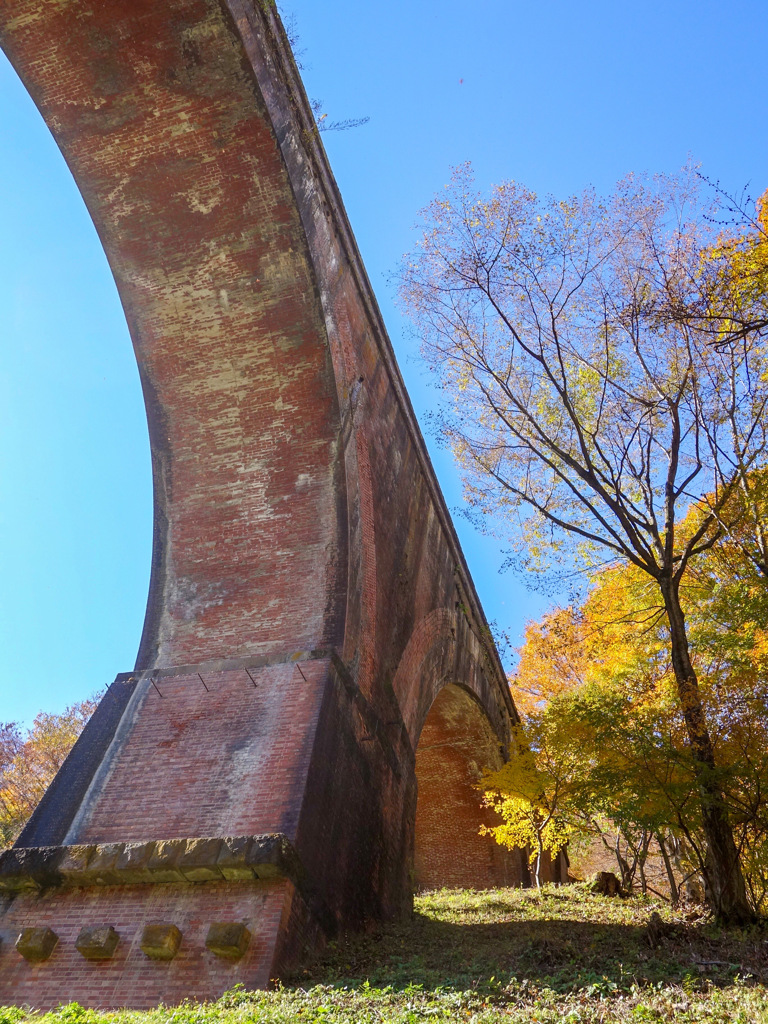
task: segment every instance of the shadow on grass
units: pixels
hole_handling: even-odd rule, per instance
[[[629,991],[633,985],[641,988],[672,984],[681,985],[693,991],[703,987],[731,985],[738,977],[746,984],[768,982],[768,955],[763,932],[752,935],[723,935],[706,928],[674,925],[656,949],[650,949],[643,926],[626,924],[583,922],[557,918],[493,923],[450,923],[416,913],[410,923],[369,934],[346,937],[331,945],[316,963],[289,982],[298,985],[316,984],[390,986],[396,990],[412,986],[492,993],[512,982],[563,992],[585,990],[592,994]]]

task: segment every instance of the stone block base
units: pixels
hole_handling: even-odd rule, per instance
[[[264,880],[157,884],[132,884],[19,891],[0,896],[0,1005],[14,1004],[46,1009],[71,1000],[93,1008],[150,1008],[161,1003],[172,1005],[187,999],[213,999],[240,982],[247,988],[264,987],[322,941],[322,933],[310,915],[303,897],[289,878],[277,878]],[[49,928],[58,939],[48,958],[39,962],[27,960],[15,946],[20,933],[27,928]],[[149,955],[142,948],[146,926],[160,923],[177,928],[181,938],[174,956],[164,959]],[[88,959],[76,945],[84,929],[113,929],[118,939],[109,957]],[[206,943],[213,925],[231,924],[239,937],[238,955],[221,956]]]

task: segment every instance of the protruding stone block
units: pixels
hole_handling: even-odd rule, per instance
[[[181,940],[182,934],[176,925],[168,923],[156,923],[146,925],[143,931],[140,946],[145,955],[151,959],[162,960],[171,960],[176,956]]]
[[[247,927],[242,923],[228,922],[217,922],[210,926],[206,939],[206,947],[219,956],[231,959],[240,959],[246,951],[250,942],[251,934]]]
[[[58,941],[58,935],[48,927],[29,927],[22,930],[16,941],[16,950],[27,960],[34,963],[43,962],[50,957]]]
[[[116,868],[117,859],[123,854],[125,844],[121,843],[97,844],[95,851],[89,861],[81,884],[91,884],[102,885],[119,884],[121,880],[120,875]]]
[[[119,941],[119,935],[111,925],[101,925],[97,926],[84,927],[80,932],[75,943],[76,947],[83,957],[89,960],[107,960],[112,957]]]
[[[191,839],[186,842],[185,847],[179,856],[177,864],[182,874],[187,881],[196,882],[218,880],[224,876],[217,866],[218,857],[221,851],[222,839]]]
[[[13,848],[0,854],[0,890],[19,891],[24,889],[45,888],[61,884],[62,877],[59,871],[59,863],[62,858],[62,847],[38,847],[36,848]]]
[[[25,856],[28,851],[12,848],[0,853],[0,891],[12,892],[27,889],[37,889],[39,885],[28,871]]]
[[[255,871],[248,861],[248,855],[253,842],[253,837],[229,837],[222,840],[222,847],[217,860],[217,866],[225,879],[232,881],[246,881],[253,880],[255,876]]]
[[[63,856],[63,848],[58,846],[46,846],[48,847],[31,848],[26,851],[30,856],[29,870],[37,883],[41,888],[55,887],[61,885],[62,877],[59,869]]]
[[[149,867],[149,862],[157,844],[153,842],[126,843],[122,851],[118,856],[115,864],[115,868],[122,883],[149,882],[153,880]]]
[[[154,850],[149,858],[147,866],[153,882],[184,882],[185,878],[178,866],[178,860],[185,847],[185,841],[178,840],[169,840],[159,841],[154,844]]]
[[[247,853],[246,862],[254,871],[258,878],[267,879],[279,877],[286,877],[298,884],[303,874],[301,864],[291,843],[281,834],[269,834],[254,837]]]
[[[65,884],[82,884],[82,879],[87,876],[89,864],[97,849],[94,844],[88,845],[76,845],[64,847],[58,865],[58,869]]]

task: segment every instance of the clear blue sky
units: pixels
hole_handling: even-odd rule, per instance
[[[394,304],[388,277],[412,242],[417,212],[447,180],[452,165],[472,159],[481,185],[510,176],[539,191],[566,195],[590,183],[604,191],[628,171],[674,171],[691,155],[708,175],[735,189],[748,182],[756,194],[768,187],[767,10],[758,0],[640,3],[490,0],[391,0],[386,4],[284,0],[287,13],[294,13],[308,93],[322,101],[329,120],[369,115],[366,126],[323,137],[418,415],[422,418],[434,398]],[[12,71],[3,60],[0,64],[0,656],[0,719],[28,722],[39,709],[55,711],[90,694],[133,665],[143,621],[151,548],[151,493],[149,452],[138,378],[116,291],[84,206],[55,146]],[[503,546],[479,537],[457,516],[457,525],[487,616],[515,634],[544,604],[500,569]],[[460,490],[449,459],[428,440],[450,507],[460,504]]]

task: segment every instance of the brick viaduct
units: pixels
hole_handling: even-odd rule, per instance
[[[0,0],[0,40],[61,148],[93,218],[112,268],[135,346],[149,420],[155,492],[154,552],[147,615],[135,671],[118,676],[15,847],[0,858],[0,1001],[46,1006],[73,999],[90,1006],[140,1006],[219,994],[237,982],[258,986],[289,970],[336,930],[395,915],[408,908],[413,885],[519,883],[524,863],[478,835],[481,814],[472,784],[479,765],[502,763],[517,713],[425,449],[282,28],[269,0]]]

